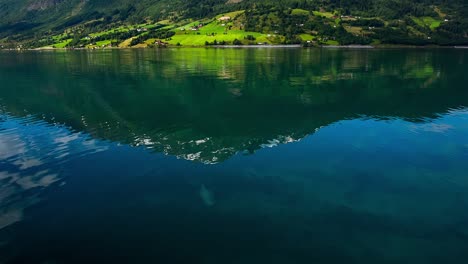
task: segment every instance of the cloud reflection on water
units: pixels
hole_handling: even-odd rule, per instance
[[[2,114],[0,125],[0,229],[1,229],[21,220],[25,209],[41,200],[41,193],[54,184],[59,184],[65,182],[61,167],[64,163],[78,155],[84,155],[105,150],[106,146],[98,146],[94,140],[89,140],[88,136],[81,133],[73,132],[60,125],[54,125],[41,121],[30,122],[32,120],[13,117],[7,114]]]

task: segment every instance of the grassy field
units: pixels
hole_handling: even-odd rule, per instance
[[[149,33],[135,30],[143,28],[150,29],[158,27],[161,30],[170,30],[176,33],[168,39],[160,39],[170,45],[193,46],[204,46],[207,44],[222,44],[233,44],[234,40],[239,40],[243,45],[252,44],[282,44],[286,37],[277,34],[271,33],[274,29],[264,30],[269,33],[249,32],[243,30],[243,10],[220,14],[211,18],[196,20],[184,20],[176,22],[172,22],[168,20],[156,22],[147,21],[147,23],[130,25],[117,25],[113,28],[91,33],[81,39],[91,40],[96,37],[99,37],[118,32],[126,32],[133,31],[129,38],[118,43],[118,47],[124,48],[129,47],[144,47],[153,46],[158,39],[153,38],[142,40],[142,43],[135,45],[131,45],[132,40]],[[342,18],[333,18],[337,15],[333,12],[312,11],[312,13],[306,10],[297,8],[291,10],[291,15],[304,16],[318,16],[325,17],[328,24],[337,27]],[[55,43],[51,46],[58,48],[64,48],[72,41],[73,35],[70,31],[51,37]],[[433,29],[440,25],[441,21],[430,17],[423,17],[421,18],[413,18],[416,23]],[[117,40],[108,39],[87,45],[88,48],[100,48],[109,46],[113,42],[117,43]],[[311,41],[316,40],[315,32],[310,30],[297,36],[303,41]],[[345,30],[355,35],[360,35],[365,33],[361,27],[356,27],[345,25]],[[332,40],[328,40],[324,45],[339,45],[338,41]],[[228,17],[231,19],[221,20],[220,17]]]
[[[311,41],[315,39],[315,36],[313,36],[309,34],[300,34],[299,37],[304,41]]]
[[[228,16],[232,18],[233,19],[242,14],[246,11],[243,10],[238,10],[240,11],[235,11],[227,13],[221,14],[215,17],[218,18],[219,18],[223,16]]]
[[[71,39],[68,39],[64,40],[53,45],[52,46],[56,48],[65,48],[68,43],[69,43],[73,40]]]
[[[300,9],[292,9],[291,14],[294,15],[309,16],[310,14],[310,12],[306,10]]]
[[[223,16],[221,15],[214,18],[216,19],[195,21],[188,23],[177,28],[176,33],[168,42],[174,45],[178,43],[181,45],[190,46],[202,46],[207,42],[211,43],[215,41],[219,42],[223,41],[231,43],[236,39],[242,41],[245,45],[249,42],[244,38],[250,35],[256,38],[251,42],[256,43],[261,42],[272,43],[268,36],[269,35],[256,32],[248,32],[235,28],[232,21],[220,21],[216,18]],[[242,13],[243,11],[234,12],[225,14],[223,15],[233,17]],[[201,24],[204,25],[194,30],[191,30]]]
[[[440,26],[441,22],[441,21],[432,17],[422,17],[416,18],[418,17],[412,17],[413,21],[420,26],[427,27],[428,27],[432,30],[433,30]]]
[[[333,13],[329,12],[323,12],[317,11],[313,11],[313,14],[316,16],[320,16],[328,18],[332,18],[334,15]]]
[[[334,45],[339,45],[339,42],[334,40],[329,40],[324,43],[327,45],[333,45],[336,46]]]
[[[129,47],[131,42],[134,38],[133,36],[132,38],[130,38],[122,42],[118,45],[118,47],[123,48]]]
[[[362,27],[350,26],[344,26],[345,30],[355,35],[363,34],[362,33],[363,30]]]
[[[96,42],[96,46],[100,47],[102,46],[106,46],[110,45],[113,40],[102,40],[104,41],[100,41]]]
[[[191,46],[200,46],[205,45],[205,42],[213,43],[215,39],[218,42],[225,41],[231,43],[236,39],[237,39],[246,43],[243,44],[247,44],[244,38],[248,35],[253,35],[256,39],[253,43],[264,42],[271,43],[267,36],[267,35],[256,32],[247,32],[239,30],[231,30],[225,34],[223,33],[215,35],[210,35],[202,34],[198,35],[195,33],[190,32],[187,34],[177,34],[172,37],[169,43],[175,45],[178,43],[182,45]]]

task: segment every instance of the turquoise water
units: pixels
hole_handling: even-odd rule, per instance
[[[433,50],[247,49],[161,49],[54,52],[0,52],[0,263],[463,263],[468,257],[468,51],[444,49]]]

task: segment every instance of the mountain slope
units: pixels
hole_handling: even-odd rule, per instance
[[[0,0],[0,43],[21,43],[30,46],[41,46],[38,41],[47,37],[68,33],[67,41],[73,38],[86,38],[90,32],[98,32],[123,25],[135,25],[167,20],[166,26],[172,25],[171,31],[184,23],[201,19],[208,23],[216,15],[238,10],[245,10],[245,14],[237,18],[238,30],[281,35],[283,43],[296,43],[308,40],[344,44],[359,44],[378,43],[423,45],[428,44],[451,45],[468,43],[468,8],[465,0],[420,0],[416,1],[400,0],[285,0],[278,1],[268,0],[102,0]],[[310,36],[300,38],[305,34]]]

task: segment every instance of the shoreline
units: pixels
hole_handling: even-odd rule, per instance
[[[303,46],[299,44],[293,44],[291,45],[223,45],[203,46],[191,46],[196,48],[198,47],[213,48],[302,48]]]
[[[375,48],[375,46],[369,45],[342,45],[344,46],[336,45],[331,45],[325,46],[323,45],[319,47],[321,48],[325,48],[338,49],[371,49]]]
[[[399,45],[328,45],[304,47],[303,45],[297,44],[290,45],[224,45],[202,46],[171,46],[151,48],[147,47],[119,47],[89,48],[58,48],[48,47],[24,49],[0,49],[0,51],[66,51],[85,50],[89,51],[104,50],[126,50],[149,49],[163,49],[167,48],[176,49],[199,48],[232,49],[262,49],[292,48],[333,49],[468,49],[468,46],[439,46],[435,45],[423,46]]]

